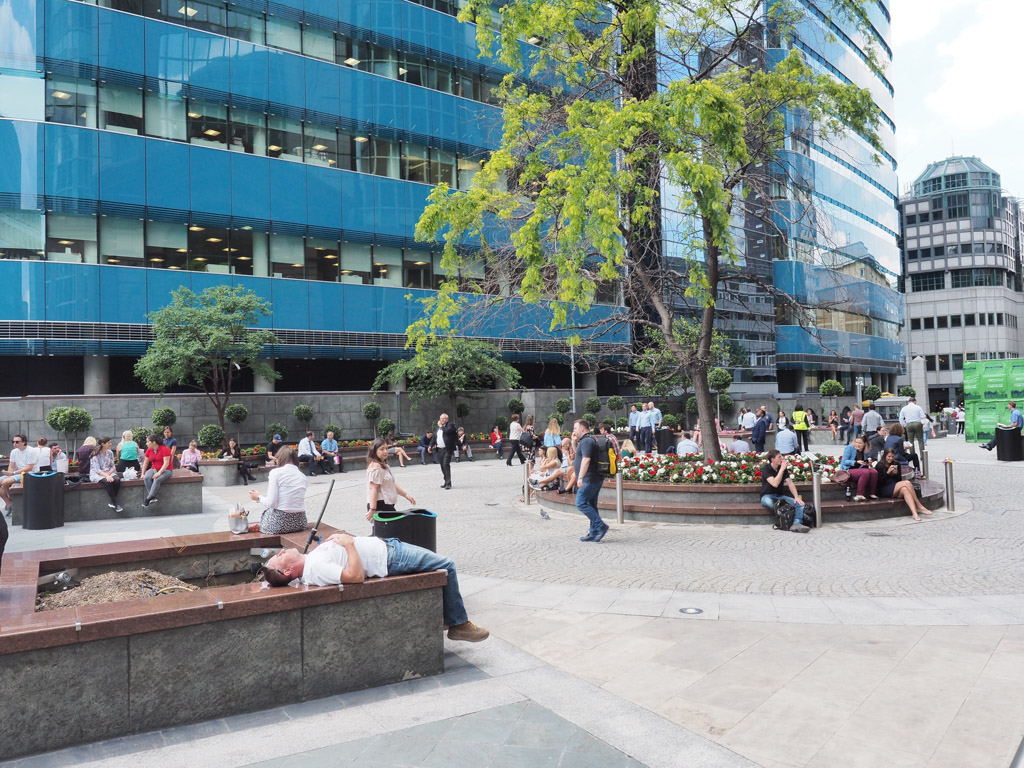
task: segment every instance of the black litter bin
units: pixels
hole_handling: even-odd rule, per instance
[[[657,447],[659,454],[664,454],[670,446],[674,446],[676,442],[674,433],[671,429],[664,428],[656,430],[655,437]]]
[[[64,526],[64,473],[46,472],[26,473],[23,478],[23,509],[22,520],[23,528],[27,530],[43,530]]]
[[[403,542],[417,546],[436,552],[436,514],[426,509],[410,509],[412,510],[378,512],[373,515],[373,535],[379,538],[396,538]]]
[[[1020,428],[1006,428],[996,427],[996,445],[997,459],[1000,461],[1020,461],[1024,460],[1024,448],[1021,441],[1021,432]]]

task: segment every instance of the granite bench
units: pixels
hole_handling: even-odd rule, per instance
[[[143,479],[122,480],[118,500],[124,510],[119,513],[108,507],[109,498],[103,486],[98,483],[84,482],[74,486],[65,486],[64,501],[64,522],[191,514],[200,514],[203,510],[202,489],[203,477],[188,470],[177,469],[159,488],[158,503],[142,507],[145,491]],[[24,487],[10,488],[12,500],[12,521],[14,525],[23,525],[23,503]]]

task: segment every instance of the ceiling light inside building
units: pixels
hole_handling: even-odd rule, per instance
[[[364,143],[368,141],[368,137],[361,136],[357,136],[356,138],[355,136],[355,141],[360,143]]]
[[[72,245],[74,241],[68,240],[58,240],[59,244],[64,245]]]
[[[535,45],[539,43],[541,39],[536,36],[532,36],[527,39],[528,44]]]
[[[252,261],[251,257],[247,256],[240,256],[236,258],[238,259],[236,260],[243,261]]]
[[[214,137],[219,136],[221,132],[214,129],[206,129],[203,133],[208,136]]]
[[[326,259],[338,259],[337,255],[333,254],[327,254],[323,257]]]
[[[398,70],[398,74],[401,76],[407,74],[408,70],[407,69],[403,67],[399,67]]]
[[[158,257],[153,257],[148,260],[153,263],[163,263],[165,259]]]
[[[202,117],[203,116],[199,113],[193,112],[188,112],[187,115],[190,118],[197,119]]]
[[[65,100],[70,98],[70,94],[66,92],[60,91],[54,91],[53,96],[58,99]]]
[[[290,265],[293,268],[302,268],[303,265],[298,263],[295,263]]]
[[[426,265],[427,262],[423,261],[418,261],[414,262],[414,265],[418,266],[422,266]]]
[[[225,252],[233,253],[238,251],[238,248],[235,248],[228,247],[221,249]]]
[[[275,152],[277,152],[281,151],[281,147],[277,145],[268,145],[268,150]]]
[[[111,264],[115,264],[119,263],[119,260],[115,258],[109,258],[109,256],[106,260],[106,263]]]
[[[189,18],[193,17],[198,11],[198,9],[183,5],[178,11],[179,14],[185,15]]]
[[[199,232],[204,230],[204,227],[199,226],[195,225],[189,226],[189,230],[195,232]]]
[[[210,237],[206,239],[207,242],[216,243],[222,242],[222,238],[212,237]]]
[[[359,59],[353,57],[349,57],[344,60],[344,64],[351,66],[356,66],[360,63]]]
[[[204,257],[195,257],[194,256],[193,261],[198,262],[205,262],[208,260]]]
[[[180,248],[175,250],[177,251],[175,252],[182,253],[187,253],[187,249],[185,248]]]
[[[181,269],[181,267],[177,265],[172,265],[168,267],[168,268],[172,270],[177,270]]]
[[[316,144],[311,147],[315,151],[321,152],[326,150],[327,146],[323,144]]]

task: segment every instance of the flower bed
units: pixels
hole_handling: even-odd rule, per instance
[[[681,456],[670,454],[654,456],[645,455],[622,459],[619,464],[619,475],[624,481],[684,484],[745,484],[761,482],[761,468],[764,464],[766,453],[752,453],[732,455],[718,463],[697,454]],[[795,482],[811,482],[813,469],[811,460],[802,456],[789,457],[790,475]],[[821,473],[822,482],[828,482],[838,467],[839,457],[816,454],[813,464]]]

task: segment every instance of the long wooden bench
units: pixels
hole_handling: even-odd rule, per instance
[[[191,514],[200,514],[203,510],[202,493],[203,477],[188,470],[173,470],[172,476],[163,482],[158,491],[158,502],[147,507],[142,506],[145,493],[144,483],[141,478],[134,480],[122,480],[118,500],[124,511],[119,513],[108,507],[109,498],[103,486],[98,483],[85,482],[72,486],[65,486],[64,501],[64,522]],[[14,525],[22,525],[24,488],[18,487],[10,489],[12,500],[12,521]]]

